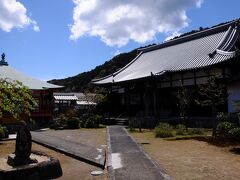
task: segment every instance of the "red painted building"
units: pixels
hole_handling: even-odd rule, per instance
[[[37,102],[37,105],[32,113],[30,118],[36,121],[46,122],[51,120],[53,116],[54,101],[53,98],[53,92],[59,91],[59,89],[63,88],[62,86],[54,85],[28,76],[20,72],[19,72],[10,66],[8,64],[3,58],[0,62],[0,78],[5,79],[12,81],[16,81],[17,80],[21,82],[31,90],[32,90],[33,96]],[[0,124],[5,124],[13,123],[17,122],[11,117],[6,117],[1,119],[0,120]]]

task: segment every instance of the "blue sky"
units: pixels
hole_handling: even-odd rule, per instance
[[[33,77],[43,80],[47,80],[55,78],[63,78],[75,75],[85,71],[88,71],[110,59],[116,54],[130,51],[138,47],[154,43],[159,43],[173,36],[202,27],[209,27],[219,23],[235,19],[240,18],[239,10],[240,4],[240,0],[135,0],[40,0],[0,0],[0,53],[5,52],[7,60],[11,66]]]

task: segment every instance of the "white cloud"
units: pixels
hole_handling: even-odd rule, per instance
[[[33,29],[35,32],[39,32],[40,30],[40,28],[35,20],[31,20],[32,26],[33,24]]]
[[[181,35],[181,33],[177,31],[174,32],[169,36],[166,38],[165,37],[165,41],[167,41],[173,39],[173,38]]]
[[[27,14],[27,10],[24,6],[24,5],[19,2],[15,0],[0,0],[0,29],[2,29],[4,31],[9,32],[14,28],[24,28],[25,26],[32,25],[34,31],[40,31],[40,29],[36,21],[32,20]]]
[[[193,7],[201,7],[203,0],[127,0],[74,0],[73,1],[75,5],[73,12],[73,24],[70,28],[71,34],[69,39],[76,40],[84,35],[91,36],[99,36],[103,42],[110,46],[116,46],[120,47],[126,45],[131,40],[140,43],[144,43],[154,39],[157,33],[173,34],[177,34],[180,30],[188,25],[188,18],[186,14],[187,10]]]
[[[204,1],[205,0],[199,0],[200,1],[197,1],[196,5],[199,9],[200,8]]]

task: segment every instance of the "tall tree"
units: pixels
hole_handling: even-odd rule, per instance
[[[32,96],[32,92],[25,86],[20,82],[18,81],[11,81],[4,79],[0,79],[0,117],[2,117],[7,114],[8,114],[14,117],[15,119],[20,120],[21,117],[25,116],[29,116],[31,112],[36,104],[35,100]]]
[[[213,76],[209,78],[206,84],[203,84],[199,86],[199,90],[198,91],[199,97],[196,101],[196,103],[204,107],[205,106],[211,107],[213,119],[213,129],[212,136],[215,137],[216,135],[216,128],[218,123],[217,120],[216,116],[217,114],[217,109],[219,105],[223,105],[226,102],[227,98],[227,93],[225,85],[218,83],[217,82],[217,76]]]
[[[239,126],[240,124],[240,101],[238,100],[239,101],[235,101],[234,105],[235,107],[236,112],[237,110],[238,122]]]
[[[191,99],[191,95],[189,91],[190,90],[187,90],[182,84],[180,88],[178,91],[176,96],[177,98],[177,105],[179,109],[181,119],[182,117],[183,119],[183,121],[186,127],[186,129],[188,125],[187,120],[188,111],[190,106]]]

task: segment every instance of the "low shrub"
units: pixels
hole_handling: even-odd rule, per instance
[[[95,121],[95,128],[99,128],[99,126],[103,118],[103,117],[99,115],[95,115],[94,117]]]
[[[191,135],[204,135],[204,129],[200,128],[192,128],[188,130],[188,134]]]
[[[229,120],[229,118],[227,114],[223,112],[219,112],[216,117],[218,122],[228,122]]]
[[[99,128],[100,123],[102,119],[102,116],[98,115],[95,115],[91,116],[85,119],[82,119],[81,123],[81,127],[90,128]]]
[[[49,128],[52,129],[56,129],[56,124],[53,123],[49,125]]]
[[[63,115],[68,118],[75,117],[77,116],[77,111],[74,109],[69,109],[65,112],[64,113]]]
[[[79,128],[79,124],[80,122],[79,118],[75,117],[70,117],[72,118],[67,119],[66,123],[67,121],[67,127],[71,129],[78,129]]]
[[[186,135],[187,134],[186,130],[186,126],[182,124],[178,124],[176,127],[176,135]]]
[[[222,122],[218,124],[217,127],[216,132],[218,137],[227,138],[229,138],[231,136],[230,131],[231,129],[235,128],[235,124],[228,122]]]
[[[86,117],[80,117],[80,127],[83,128],[85,127],[85,124],[88,118]]]
[[[1,125],[0,127],[0,139],[4,138],[5,136],[4,129]]]
[[[9,132],[7,128],[7,127],[4,126],[2,127],[4,132],[4,137],[7,138],[8,138],[9,134]]]
[[[85,128],[94,128],[95,127],[94,123],[94,119],[91,117],[87,119],[84,125]]]
[[[159,137],[164,138],[169,137],[173,137],[173,133],[172,130],[173,130],[171,126],[167,123],[159,123],[159,125],[155,127],[154,131],[155,135],[155,137]]]
[[[129,128],[130,133],[131,132],[135,132],[137,130],[135,128],[137,127],[135,118],[131,118],[130,117],[128,126]]]
[[[59,118],[57,123],[60,125],[60,124],[63,125],[67,124],[67,121],[69,118],[63,114],[60,114]]]
[[[233,139],[240,140],[240,127],[236,127],[232,129],[229,131],[229,133]]]

